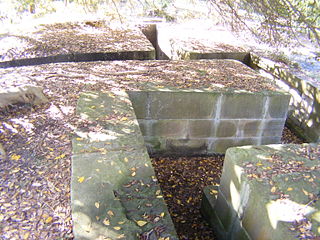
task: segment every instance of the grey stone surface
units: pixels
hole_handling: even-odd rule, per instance
[[[150,235],[155,236],[154,228],[164,225],[164,230],[158,237],[173,239],[178,239],[170,216],[162,196],[151,162],[147,153],[134,111],[128,96],[125,92],[110,92],[102,93],[88,92],[81,94],[78,102],[77,113],[80,117],[89,121],[89,125],[76,131],[77,136],[73,140],[72,174],[71,187],[71,199],[73,224],[73,231],[76,239],[139,239]],[[145,216],[158,217],[158,222],[146,220]]]
[[[282,135],[282,131],[284,127],[285,123],[285,119],[280,119],[282,120],[265,120],[264,123],[264,129],[262,135],[264,137],[279,137]]]
[[[290,93],[291,97],[290,104],[290,110],[288,113],[288,123],[291,129],[294,129],[297,134],[309,142],[319,142],[320,140],[320,101],[320,88],[305,78],[305,76],[298,76],[293,73],[293,69],[287,69],[280,64],[265,58],[259,56],[255,54],[251,54],[251,63],[252,67],[260,68],[272,74],[281,80],[278,84],[286,91]],[[271,115],[277,116],[280,105],[272,110],[269,111]],[[279,101],[275,99],[274,105]]]
[[[261,130],[261,120],[240,120],[239,126],[240,125],[242,129],[242,136],[245,137],[254,137],[258,136],[259,131]]]
[[[166,141],[166,151],[170,153],[183,154],[187,155],[194,154],[204,154],[207,152],[208,144],[208,140],[206,139],[196,139],[198,138],[190,139],[172,139],[168,138]]]
[[[214,135],[218,138],[223,137],[236,137],[237,129],[238,125],[238,121],[236,120],[221,120],[217,123],[216,128],[216,135]]]
[[[211,210],[215,213],[208,213],[208,220],[218,228],[217,232],[225,239],[240,239],[248,233],[249,239],[296,239],[303,236],[306,232],[314,237],[320,235],[318,229],[320,222],[317,217],[320,211],[320,204],[317,200],[310,204],[310,200],[317,198],[320,175],[319,153],[320,145],[269,145],[267,146],[251,146],[231,148],[227,150],[219,190],[218,196],[214,196],[215,200],[211,200]],[[210,210],[207,199],[201,212]],[[311,228],[297,222],[310,224]],[[205,191],[206,198],[211,197]]]
[[[11,105],[19,103],[26,103],[36,105],[37,105],[49,102],[48,101],[47,97],[44,95],[42,87],[30,85],[22,85],[24,86],[17,87],[5,88],[0,90],[0,109],[3,109]]]
[[[215,128],[216,122],[215,120],[205,120],[191,119],[193,120],[189,120],[188,127],[188,136],[191,138],[208,138],[212,136],[214,128]]]
[[[251,118],[255,119],[259,119],[263,118],[263,96],[260,95],[262,94],[243,94],[239,93],[241,94],[230,94],[226,95],[222,104],[221,111],[221,119],[234,119],[245,118],[249,119]]]
[[[143,119],[148,118],[148,114],[147,110],[148,106],[148,92],[142,91],[128,91],[128,94],[132,103],[136,116],[139,119]]]
[[[208,119],[212,118],[215,114],[215,107],[217,99],[220,93],[214,92],[210,93],[202,92],[180,92],[153,92],[150,96],[150,118],[155,119]]]
[[[219,186],[206,186],[203,190],[203,195],[200,210],[205,219],[210,225],[213,229],[218,239],[225,240],[247,240],[251,239],[245,229],[241,225],[240,220],[236,219],[237,214],[228,203],[220,192],[219,197],[218,201]],[[217,206],[221,207],[217,212],[213,209]],[[217,215],[218,211],[222,215]],[[222,205],[226,205],[223,208]]]
[[[286,118],[287,111],[287,107],[289,104],[290,100],[290,96],[288,94],[287,96],[281,95],[273,95],[270,99],[270,101],[268,109],[268,114],[270,118],[279,118],[281,119]]]

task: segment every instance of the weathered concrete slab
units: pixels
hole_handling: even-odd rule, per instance
[[[166,206],[150,160],[145,147],[135,114],[128,96],[124,91],[102,93],[87,92],[80,95],[77,108],[77,114],[87,123],[76,131],[77,136],[73,140],[71,195],[73,226],[73,231],[76,239],[138,239],[146,237],[169,239],[178,239],[170,216]],[[161,232],[156,230],[161,228]]]
[[[194,29],[192,31],[185,26],[181,25],[177,26],[165,23],[157,24],[157,36],[159,49],[160,53],[158,57],[163,60],[170,59],[190,60],[199,59],[232,59],[247,63],[249,60],[249,52],[244,48],[233,43],[226,43],[227,39],[222,39],[220,34],[223,33],[217,30],[214,32],[207,31],[205,35],[197,34]]]
[[[135,59],[139,60],[150,59],[155,59],[155,51],[151,44],[143,34],[137,29],[111,28],[104,21],[86,21],[88,22],[70,23],[62,23],[38,26],[31,31],[25,33],[21,33],[2,36],[0,40],[0,67],[9,67],[29,65],[34,65],[57,62],[74,62],[87,61],[110,60],[124,60]]]
[[[256,68],[260,68],[272,74],[289,85],[281,83],[280,85],[291,94],[290,108],[288,114],[288,123],[292,129],[294,129],[298,135],[310,142],[320,142],[320,88],[315,83],[305,76],[301,76],[294,72],[294,70],[272,61],[254,54],[251,54],[251,65]]]
[[[214,228],[220,239],[288,239],[307,238],[319,236],[320,221],[318,217],[320,210],[319,194],[320,172],[320,145],[284,145],[252,146],[232,148],[227,150],[222,176],[219,188],[210,187],[205,189],[202,207],[202,213]],[[239,238],[239,234],[245,238]]]
[[[96,91],[108,91],[121,88],[128,91],[149,90],[159,91],[172,88],[181,90],[196,89],[201,90],[206,89],[207,91],[216,90],[227,88],[257,92],[265,90],[277,90],[279,88],[271,82],[240,62],[232,60],[196,60],[192,61],[117,61],[75,62],[51,64],[14,68],[0,69],[0,86],[4,88],[6,87],[27,84],[32,84],[41,86],[45,89],[47,84],[60,84],[69,88],[66,97],[77,96],[80,92],[93,90]],[[56,97],[53,93],[51,97]]]

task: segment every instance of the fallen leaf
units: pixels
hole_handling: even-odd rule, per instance
[[[55,158],[55,160],[61,159],[65,157],[65,154],[61,154],[61,155]]]
[[[52,222],[53,218],[49,216],[50,217],[46,218],[45,223],[47,223],[47,224],[51,222]]]
[[[136,221],[137,225],[141,227],[147,224],[147,222],[146,221],[138,220],[140,221]]]
[[[211,189],[210,192],[211,195],[215,195],[218,194],[218,191],[213,189]]]
[[[20,168],[18,167],[16,168],[15,168],[10,172],[12,173],[16,173],[20,171]]]
[[[111,225],[110,224],[110,220],[107,218],[103,221],[103,225],[104,224],[107,226]]]
[[[309,195],[309,192],[305,191],[307,190],[302,189],[303,193],[307,196]]]
[[[78,177],[78,182],[81,183],[83,182],[85,178],[83,177]]]
[[[20,159],[22,157],[20,155],[14,154],[11,156],[11,160],[15,160],[16,161]]]
[[[160,217],[164,217],[165,215],[165,213],[163,211],[160,215]]]
[[[128,158],[126,156],[124,159],[124,162],[128,162]]]
[[[286,191],[292,191],[294,189],[290,187],[286,189],[288,190]]]
[[[274,185],[271,189],[272,194],[273,193],[276,192],[276,187]]]
[[[108,215],[112,217],[113,215],[114,217],[114,215],[113,211],[109,210],[107,213]]]
[[[112,227],[116,230],[120,230],[122,228],[118,226],[114,226],[116,227]]]
[[[27,232],[23,235],[23,239],[28,239],[30,234],[31,233]]]
[[[97,208],[101,207],[100,206],[99,202],[95,202],[95,207]]]

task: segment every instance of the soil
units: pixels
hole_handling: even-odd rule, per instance
[[[0,70],[0,88],[30,84],[41,86],[51,102],[40,106],[16,105],[0,112],[0,142],[3,146],[7,154],[7,158],[0,160],[0,234],[2,239],[72,239],[72,224],[70,208],[70,183],[71,139],[75,128],[81,127],[82,123],[75,115],[76,103],[80,92],[88,90],[115,90],[122,89],[133,90],[152,83],[157,87],[172,86],[179,88],[194,88],[205,87],[214,89],[215,84],[223,84],[230,87],[255,91],[263,89],[274,89],[273,85],[262,78],[252,77],[250,69],[244,68],[245,74],[241,75],[241,71],[221,61],[161,62],[149,61],[145,62],[131,61],[124,62],[100,63],[83,63],[53,64],[31,67],[25,67]],[[208,236],[213,236],[209,229],[204,223],[200,223],[198,208],[200,200],[199,192],[201,187],[218,181],[221,168],[221,159],[207,158],[191,160],[185,158],[172,160],[164,159],[155,160],[156,171],[170,179],[170,184],[175,180],[176,188],[168,184],[162,189],[173,197],[167,196],[167,201],[178,231],[183,239],[204,239]],[[181,168],[172,171],[164,170],[166,161],[179,162],[185,162],[185,170]],[[287,142],[296,141],[295,137],[286,135]],[[180,164],[168,164],[172,168]],[[196,186],[189,186],[192,182]],[[209,172],[209,176],[203,175]]]

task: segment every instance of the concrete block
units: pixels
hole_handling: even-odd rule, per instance
[[[226,94],[224,98],[224,100],[221,107],[221,114],[220,118],[223,119],[240,119],[238,118],[251,119],[249,118],[257,119],[262,118],[263,108],[263,103],[264,96],[261,94],[246,94],[240,93],[238,94]]]
[[[273,95],[269,96],[269,106],[268,111],[270,119],[271,118],[280,118],[285,119],[287,115],[287,112],[290,100],[290,95],[284,94],[280,94],[276,95]]]
[[[147,92],[139,91],[129,91],[127,92],[132,103],[137,119],[143,119],[148,118],[148,113],[147,109],[148,103],[148,94]]]
[[[219,93],[197,92],[150,92],[150,117],[153,119],[209,119],[215,116],[216,103]]]
[[[166,150],[170,153],[172,153],[180,155],[200,154],[204,154],[207,152],[207,148],[208,142],[207,144],[207,139],[167,139],[166,142]]]
[[[277,144],[281,142],[281,136],[276,136],[272,137],[273,136],[269,137],[262,137],[261,139],[261,143],[259,144],[264,145],[273,144]]]
[[[188,125],[188,134],[190,138],[204,138],[213,137],[213,126],[215,125],[215,121],[211,120],[189,120]]]
[[[209,144],[208,145],[208,153],[225,153],[228,148],[231,147],[236,146],[236,139],[234,138],[214,138],[208,140]]]
[[[209,142],[210,143],[208,149],[208,153],[225,153],[228,148],[236,145],[236,139],[234,138],[226,138],[228,139],[220,138],[213,138],[215,139],[210,139]]]
[[[257,137],[259,132],[261,128],[261,126],[262,120],[240,120],[239,123],[243,131],[242,132],[242,137]]]
[[[167,151],[166,146],[166,138],[155,137],[149,136],[145,136],[147,137],[144,137],[145,144],[149,153],[151,154],[160,153],[165,153]]]
[[[258,143],[258,138],[237,138],[233,137],[235,138],[218,138],[210,139],[209,142],[208,153],[225,153],[228,148],[238,146],[253,145],[257,145]]]
[[[226,203],[221,203],[221,206],[229,204],[237,213],[239,222],[249,235],[251,239],[295,239],[300,236],[305,231],[290,230],[300,213],[313,224],[316,224],[309,230],[316,231],[320,223],[310,221],[313,212],[319,211],[320,205],[316,204],[311,206],[305,206],[309,199],[303,192],[317,192],[317,186],[320,174],[314,167],[317,163],[312,160],[312,156],[307,154],[301,154],[305,151],[313,152],[320,146],[316,145],[267,145],[269,146],[246,147],[231,148],[227,151],[221,180],[219,188],[225,198]],[[291,170],[291,164],[295,163],[303,164],[304,168],[294,170],[294,172],[285,170],[288,166]],[[306,211],[312,211],[309,213],[303,213],[298,210],[299,206]],[[215,210],[217,216],[221,208],[217,207],[218,201],[217,200]],[[306,169],[311,172],[306,176]],[[235,236],[235,231],[232,229],[232,235]],[[274,153],[278,156],[273,159]],[[229,224],[226,229],[231,229]],[[307,180],[312,176],[313,180]],[[284,193],[287,197],[283,198]]]
[[[162,120],[160,120],[152,121],[151,130],[151,131],[150,135],[153,136],[171,138],[186,138],[188,134],[188,125],[189,121],[187,120],[173,120],[166,119]]]
[[[222,192],[220,191],[218,195],[217,199],[215,203],[213,211],[214,211],[217,217],[221,223],[223,227],[223,230],[221,231],[225,231],[227,233],[231,231],[232,229],[233,224],[237,217],[238,217],[236,212],[233,208],[225,198]]]
[[[204,218],[209,224],[214,231],[216,236],[220,239],[226,239],[227,234],[220,220],[216,214],[214,210],[214,206],[215,206],[219,189],[218,186],[210,186],[212,185],[204,187],[203,192],[200,210],[202,215]]]
[[[236,137],[238,122],[237,120],[221,120],[217,122],[216,129],[216,136],[214,137]]]
[[[265,123],[262,135],[264,137],[274,137],[281,136],[282,134],[283,129],[285,124],[285,120],[284,119],[282,120],[265,120],[264,119]]]

